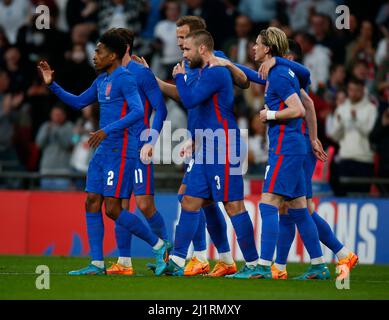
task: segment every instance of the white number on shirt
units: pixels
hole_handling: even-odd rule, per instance
[[[108,174],[107,184],[108,186],[112,186],[113,184],[114,173],[113,171],[109,171]]]
[[[194,159],[191,159],[191,160],[188,165],[187,170],[187,172],[190,172],[192,168],[194,163]]]
[[[266,180],[268,172],[270,168],[270,165],[267,165],[266,168],[265,175],[264,179]]]
[[[143,173],[141,169],[136,169],[135,172],[135,182],[136,184],[141,183],[142,185],[143,181]]]
[[[220,182],[220,177],[219,176],[215,176],[214,178],[216,182],[216,187],[219,191],[221,187]]]

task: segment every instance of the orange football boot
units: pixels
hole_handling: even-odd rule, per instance
[[[210,270],[210,266],[208,262],[202,262],[195,257],[192,257],[188,264],[185,267],[184,272],[184,276],[191,276],[207,274]]]
[[[223,277],[227,275],[233,274],[237,272],[237,268],[235,263],[232,264],[228,264],[222,261],[218,261],[220,262],[217,262],[212,271],[208,274],[205,276],[216,277]]]
[[[113,263],[106,271],[108,275],[125,275],[129,276],[134,275],[134,271],[132,267],[126,267],[118,263]]]
[[[354,268],[358,262],[359,259],[357,255],[352,252],[350,252],[347,257],[339,260],[336,266],[336,268],[337,280],[343,280],[348,277],[349,274],[352,268]]]
[[[287,279],[287,271],[286,269],[282,271],[277,268],[275,264],[274,263],[271,267],[272,277],[274,279]]]

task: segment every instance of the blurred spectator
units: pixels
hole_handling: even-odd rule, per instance
[[[21,55],[20,50],[15,46],[10,46],[6,51],[4,55],[5,63],[5,67],[9,74],[11,81],[9,91],[14,92],[24,91],[31,85],[35,70],[33,70],[30,64],[23,61]]]
[[[94,150],[90,148],[88,144],[88,140],[90,136],[90,132],[93,132],[99,129],[98,116],[98,105],[90,105],[82,110],[82,117],[78,119],[74,127],[73,131],[73,135],[72,139],[74,146],[70,161],[70,165],[75,172],[80,173],[86,174],[89,162],[92,157]],[[77,189],[83,189],[85,185],[85,179],[81,179],[76,181]]]
[[[161,7],[164,0],[149,0],[148,3],[148,9],[146,22],[145,26],[142,31],[141,37],[149,39],[153,38],[156,24],[160,21],[161,17]]]
[[[59,13],[58,18],[57,26],[60,31],[67,32],[69,31],[69,28],[66,16],[66,7],[69,0],[55,0],[55,2],[58,8]]]
[[[62,64],[64,60],[63,55],[64,52],[69,49],[69,38],[68,34],[61,31],[56,27],[58,15],[58,10],[50,10],[50,29],[44,29],[40,30],[35,27],[35,22],[39,15],[32,15],[28,22],[19,29],[17,37],[17,45],[21,51],[31,62],[36,63],[42,59],[48,59],[56,68]]]
[[[374,127],[370,135],[370,140],[378,154],[379,158],[378,169],[378,177],[384,177],[389,178],[389,106],[386,107],[379,115],[376,122]],[[387,186],[381,191],[389,192],[389,187]]]
[[[6,35],[4,30],[0,25],[0,67],[4,67],[4,54],[7,49],[8,49],[9,45],[9,43]]]
[[[10,79],[6,71],[0,69],[0,170],[14,170],[19,167],[19,162],[15,147],[13,144],[14,132],[14,124],[16,123],[18,116],[18,109],[23,99],[23,94],[12,95],[9,91]]]
[[[326,116],[325,123],[325,133],[326,137],[331,139],[332,144],[336,144],[337,146],[337,141],[333,141],[331,137],[331,135],[333,131],[335,121],[337,121],[335,113],[337,106],[343,105],[346,101],[347,97],[347,93],[343,90],[340,90],[336,92],[336,93],[333,100],[331,101],[330,106],[331,108]]]
[[[75,94],[80,94],[90,87],[90,86],[96,77],[96,74],[94,69],[89,63],[85,47],[80,44],[74,44],[72,49],[65,53],[66,60],[59,70],[57,75],[57,79],[61,82],[66,90]],[[79,112],[71,108],[68,113],[70,120],[75,121],[79,116]],[[78,77],[75,75],[82,75],[82,77]]]
[[[368,79],[373,80],[375,71],[374,70],[375,67],[374,62],[375,52],[373,40],[373,31],[374,33],[373,25],[368,21],[362,21],[360,31],[358,37],[353,41],[346,47],[346,66],[349,68],[355,61],[360,60],[365,61],[368,65],[369,70]]]
[[[215,44],[215,49],[219,50],[222,48],[224,41],[232,35],[234,31],[234,18],[230,13],[229,15],[229,10],[224,1],[220,0],[214,0],[210,1],[204,0],[184,0],[185,5],[182,14],[185,15],[192,15],[201,16],[205,20],[207,25],[207,29],[213,36]]]
[[[174,67],[178,62],[182,60],[182,53],[180,49],[177,45],[176,32],[176,22],[180,15],[180,3],[176,0],[167,0],[164,5],[164,11],[166,19],[161,21],[156,25],[154,33],[155,40],[154,45],[157,50],[161,52],[161,63],[162,71],[166,74],[162,75],[161,73],[161,77],[165,79],[171,79],[172,75],[172,71]]]
[[[333,0],[300,0],[302,1],[291,2],[291,5],[289,9],[289,13],[290,23],[293,30],[298,31],[304,31],[308,30],[310,17],[316,13],[320,13],[329,16],[334,23],[335,19],[335,14],[336,5]]]
[[[71,172],[70,167],[70,160],[72,148],[72,143],[73,127],[72,123],[66,120],[66,113],[64,109],[61,105],[56,105],[51,111],[50,116],[50,120],[44,123],[39,130],[36,138],[36,142],[42,153],[40,165],[40,174],[67,174]],[[44,189],[52,189],[65,190],[69,188],[70,184],[70,180],[65,178],[41,178],[41,187]]]
[[[335,97],[338,91],[344,88],[345,86],[346,73],[344,65],[340,64],[336,64],[331,66],[330,71],[330,75],[329,79],[327,83],[327,87],[326,91],[328,97],[328,95],[335,99]]]
[[[378,11],[375,22],[380,28],[383,27],[388,30],[389,26],[389,1],[385,1],[385,3],[383,3]]]
[[[343,39],[338,37],[338,35],[334,32],[333,28],[333,24],[330,16],[321,13],[317,13],[311,16],[310,22],[311,30],[316,40],[316,43],[324,46],[328,48],[332,53],[331,57],[332,59],[332,63],[344,63],[344,56],[345,52]]]
[[[257,114],[252,117],[250,124],[249,137],[248,141],[249,145],[248,156],[248,160],[249,164],[248,171],[251,174],[264,174],[268,158],[268,149],[267,132],[267,128],[266,124],[262,122]]]
[[[256,24],[257,24],[256,28],[258,32],[262,29],[266,28],[270,21],[276,18],[277,14],[277,1],[271,0],[241,0],[239,4],[239,11],[243,14],[247,16]]]
[[[74,25],[82,23],[93,23],[93,24],[97,23],[97,17],[98,5],[96,0],[68,0],[66,8],[66,12],[67,22],[70,29],[74,27]]]
[[[374,174],[373,155],[368,138],[376,120],[377,113],[377,109],[366,97],[364,91],[364,83],[357,79],[351,79],[348,84],[348,99],[335,110],[335,117],[332,128],[327,128],[327,132],[332,139],[339,143],[339,166],[338,171],[340,176],[351,177],[372,177]],[[350,192],[369,192],[371,186],[366,185],[354,185],[344,186],[345,193]]]
[[[331,62],[330,55],[330,50],[324,46],[316,44],[315,38],[311,35],[307,33],[299,33],[295,36],[295,40],[301,47],[303,55],[303,64],[310,70],[311,74],[311,82],[312,90],[316,93],[320,87],[323,89],[329,78],[329,70]]]
[[[10,43],[15,45],[18,29],[23,25],[29,20],[31,11],[31,6],[29,1],[23,0],[0,0],[0,24],[3,28]]]
[[[389,103],[389,56],[387,55],[386,54],[385,58],[379,66],[375,82],[375,89],[378,94],[380,105],[384,105],[386,107]]]
[[[146,11],[147,7],[147,0],[99,0],[99,8],[98,17],[99,33],[102,34],[107,30],[111,28],[120,27],[127,28],[134,32],[136,35],[140,34],[142,27],[142,23],[145,18],[143,15]]]
[[[248,58],[248,46],[252,30],[252,23],[249,17],[244,15],[241,15],[236,18],[235,23],[235,32],[236,36],[226,41],[224,48],[226,55],[233,61],[243,64],[247,62]]]

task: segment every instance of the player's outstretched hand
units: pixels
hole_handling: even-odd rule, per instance
[[[88,141],[89,146],[92,148],[96,148],[107,136],[107,134],[101,129],[95,132],[90,133],[90,137]]]
[[[274,57],[262,63],[258,70],[258,74],[261,79],[266,80],[268,76],[268,74],[271,68],[273,68],[276,63],[276,61]]]
[[[219,57],[213,56],[209,59],[208,64],[209,62],[209,67],[222,66],[226,66],[230,64],[230,61],[226,59]]]
[[[317,159],[324,162],[329,158],[324,150],[322,145],[319,139],[315,139],[317,140],[312,140],[311,143],[313,151]]]
[[[184,74],[186,73],[185,69],[185,65],[183,60],[180,65],[180,63],[177,63],[173,70],[173,73],[172,74],[174,79],[176,76],[176,75],[182,73],[180,74]]]
[[[151,144],[147,143],[146,145],[145,143],[140,152],[140,157],[143,163],[148,164],[150,163],[153,155],[153,147]]]
[[[136,55],[132,55],[131,58],[135,61],[139,63],[148,68],[149,68],[149,66],[147,62],[144,58],[145,57],[140,57]]]
[[[192,139],[188,139],[188,140],[184,142],[180,149],[180,153],[179,153],[181,157],[186,158],[191,158],[192,156],[194,146],[193,143]]]
[[[38,69],[46,85],[50,85],[53,81],[54,75],[54,70],[52,70],[50,66],[47,62],[48,61],[40,61],[38,64]]]

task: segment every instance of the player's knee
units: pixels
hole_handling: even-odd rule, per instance
[[[201,203],[197,202],[199,201],[194,201],[191,197],[185,196],[182,198],[181,205],[183,210],[188,211],[199,211],[201,208]]]
[[[154,214],[156,210],[153,199],[150,199],[149,197],[145,197],[140,199],[136,197],[136,201],[138,209],[140,210],[145,217],[149,218]]]
[[[229,216],[233,216],[243,212],[247,210],[246,209],[243,201],[234,201],[232,202],[228,202],[224,204],[225,209],[227,213]]]
[[[121,202],[116,201],[112,201],[106,200],[105,203],[105,212],[107,216],[108,217],[113,220],[116,220],[120,214],[121,210]]]
[[[288,210],[289,207],[288,202],[285,201],[280,205],[279,210],[279,214],[287,214]]]
[[[315,206],[312,200],[313,199],[307,199],[307,207],[309,211],[310,215],[312,215],[315,210]]]
[[[289,202],[289,208],[293,209],[297,209],[306,208],[307,206],[306,198],[304,197],[298,197],[300,198],[293,199],[293,200]]]
[[[101,211],[102,202],[102,198],[101,195],[96,194],[88,193],[85,204],[86,211],[89,212],[97,212]]]

